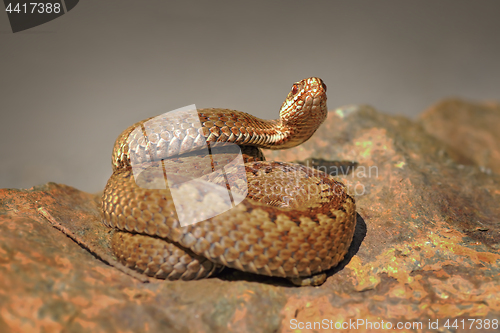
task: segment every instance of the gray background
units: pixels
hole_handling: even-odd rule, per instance
[[[268,119],[277,117],[278,110],[294,81],[311,76],[322,77],[328,86],[329,109],[346,104],[368,103],[385,112],[412,117],[444,97],[455,96],[476,100],[500,100],[500,1],[299,1],[195,1],[83,0],[66,15],[40,26],[15,34],[11,32],[6,13],[0,13],[0,95],[1,117],[0,146],[0,187],[29,187],[51,181],[67,184],[91,192],[102,190],[111,172],[110,153],[114,140],[121,131],[136,121],[190,104],[200,107],[220,107],[237,109]]]

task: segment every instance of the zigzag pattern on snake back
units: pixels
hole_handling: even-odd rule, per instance
[[[326,278],[322,272],[338,264],[344,257],[352,240],[356,221],[355,204],[343,185],[325,173],[296,164],[264,161],[260,148],[283,149],[296,146],[309,139],[326,118],[326,86],[321,79],[312,77],[295,83],[282,106],[279,120],[263,120],[242,112],[224,109],[199,109],[195,117],[181,115],[174,121],[167,121],[160,116],[143,120],[126,129],[116,140],[112,155],[113,173],[106,186],[102,202],[102,220],[105,225],[117,229],[112,238],[112,246],[116,256],[123,264],[149,276],[171,280],[180,279],[187,280],[208,277],[225,266],[262,275],[285,277],[297,284],[319,284]],[[152,186],[139,186],[134,177],[132,166],[148,165],[141,174],[141,182],[150,185],[164,177],[163,168],[170,168],[169,175],[188,169],[193,172],[197,170],[197,151],[208,144],[213,152],[229,143],[240,145],[246,163],[244,167],[248,184],[248,196],[233,208],[219,215],[191,225],[181,226],[175,209],[170,189]],[[199,186],[183,185],[186,201],[209,208],[217,205],[217,194],[207,198]],[[192,179],[208,173],[205,169],[198,172]],[[214,158],[216,168],[225,163]],[[172,176],[182,183],[184,175]],[[230,188],[237,194],[238,188]],[[226,174],[229,180],[233,173]]]

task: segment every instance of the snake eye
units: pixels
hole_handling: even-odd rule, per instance
[[[325,92],[327,91],[327,87],[325,83],[322,82],[322,86]]]
[[[298,92],[298,88],[297,84],[294,84],[291,91],[292,95],[294,95]]]

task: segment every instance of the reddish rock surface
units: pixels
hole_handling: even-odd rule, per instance
[[[425,111],[420,117],[420,121],[426,131],[448,145],[459,155],[458,160],[465,164],[476,165],[485,169],[489,169],[500,175],[500,133],[499,128],[500,120],[500,104],[490,103],[485,103],[481,104],[452,99],[443,101]]]
[[[48,222],[52,218],[76,235],[94,251],[107,254],[108,230],[99,224],[98,196],[82,192],[68,186],[51,183],[28,190],[0,189],[0,332],[310,332],[337,331],[334,325],[344,325],[344,332],[371,332],[369,324],[353,325],[357,321],[367,321],[376,327],[382,323],[414,325],[405,332],[436,332],[430,323],[439,324],[439,331],[479,332],[479,322],[472,322],[467,319],[482,319],[483,331],[494,332],[500,330],[500,224],[500,176],[493,171],[489,172],[471,155],[427,133],[430,127],[403,118],[381,114],[369,107],[353,106],[333,111],[312,139],[300,147],[282,152],[274,151],[266,154],[268,159],[292,161],[315,157],[329,160],[356,162],[357,168],[339,176],[357,200],[358,225],[348,258],[336,269],[332,269],[326,282],[321,287],[294,287],[282,280],[229,272],[221,277],[197,281],[157,282],[143,283],[98,259]],[[496,126],[481,127],[472,122],[456,125],[494,138],[500,121],[498,116],[487,119]],[[457,108],[474,115],[474,107],[467,103],[455,102]],[[451,325],[456,318],[458,329],[444,327],[447,321]],[[497,145],[489,156],[500,153]],[[441,117],[439,107],[433,113]]]

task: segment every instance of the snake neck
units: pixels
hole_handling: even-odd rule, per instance
[[[263,120],[243,112],[228,110],[213,109],[226,112],[226,116],[220,116],[218,111],[200,112],[200,119],[206,128],[216,123],[211,122],[206,126],[204,121],[211,118],[216,119],[233,120],[228,123],[230,130],[222,131],[230,136],[217,137],[217,143],[225,140],[240,145],[248,145],[268,149],[287,149],[300,145],[311,137],[327,117],[327,105],[326,86],[320,78],[312,77],[300,81],[293,84],[292,88],[280,109],[280,118],[276,120]],[[208,137],[206,141],[211,142],[216,139]],[[230,127],[237,124],[242,127]],[[221,126],[226,125],[219,122]]]

